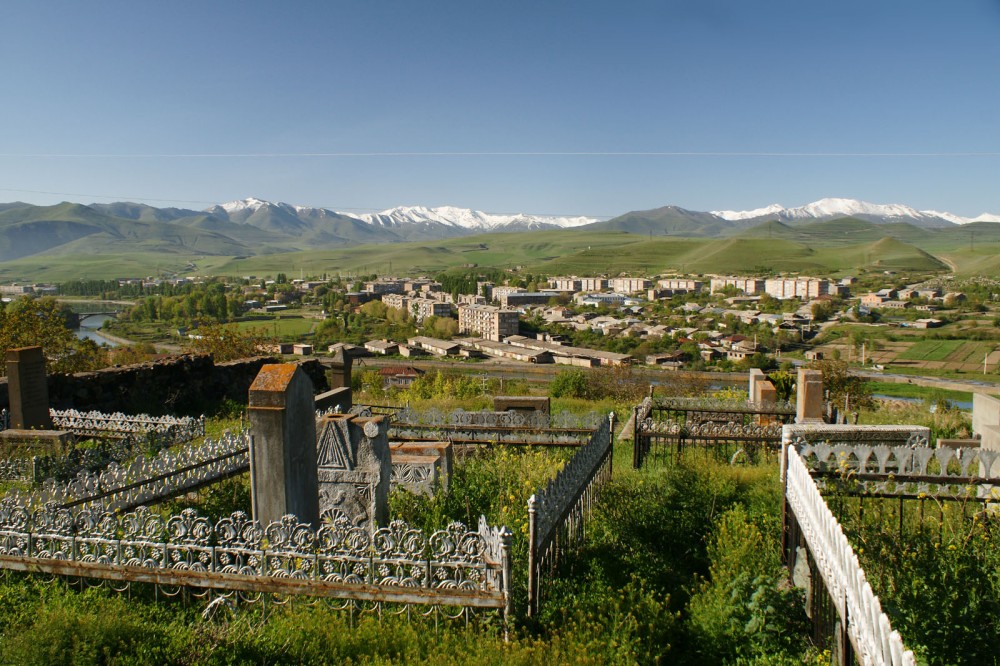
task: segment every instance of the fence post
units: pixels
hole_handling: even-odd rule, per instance
[[[608,474],[609,480],[613,475],[614,446],[615,438],[615,428],[616,416],[614,411],[609,413],[609,422],[610,452]]]
[[[503,620],[504,642],[509,641],[509,627],[513,612],[512,577],[512,567],[510,551],[511,549],[512,533],[507,527],[503,527],[500,532],[501,546],[501,558],[502,574],[501,583],[503,588],[505,603],[503,610]]]
[[[536,615],[538,608],[538,582],[537,523],[537,500],[534,494],[528,500],[529,541],[528,546],[528,616],[532,617]]]
[[[632,420],[633,428],[633,469],[640,469],[640,451],[639,453],[640,439],[639,432],[640,432],[638,415],[639,413],[639,407],[635,406],[633,409],[633,416]]]

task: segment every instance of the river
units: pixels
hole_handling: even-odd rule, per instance
[[[105,321],[113,318],[106,315],[96,315],[87,317],[81,321],[80,328],[75,331],[76,336],[81,339],[91,339],[98,343],[112,347],[118,346],[117,342],[101,335],[99,330]]]

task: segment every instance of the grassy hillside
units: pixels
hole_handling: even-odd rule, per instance
[[[340,274],[384,273],[430,273],[472,265],[557,274],[645,273],[794,272],[836,275],[871,270],[955,271],[964,274],[997,274],[1000,270],[1000,225],[970,225],[964,228],[931,231],[906,224],[879,225],[849,218],[793,227],[772,221],[724,238],[697,238],[617,231],[545,231],[467,236],[442,240],[354,245],[358,238],[348,223],[311,230],[299,238],[206,215],[158,222],[113,218],[85,206],[63,204],[41,214],[36,206],[0,211],[0,258],[0,280],[63,280],[81,277],[103,278],[152,275],[160,271],[199,275],[214,274],[242,275],[293,272]],[[41,244],[55,237],[60,241],[46,250]]]

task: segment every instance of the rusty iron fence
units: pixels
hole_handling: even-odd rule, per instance
[[[190,509],[165,518],[142,507],[126,514],[95,509],[71,510],[50,504],[33,510],[7,499],[0,501],[0,569],[74,577],[105,583],[122,592],[135,583],[150,583],[172,596],[181,588],[226,595],[234,601],[255,602],[273,595],[327,598],[353,610],[363,603],[380,612],[385,604],[429,607],[456,617],[478,608],[498,610],[505,620],[511,612],[510,531],[492,526],[481,516],[477,530],[458,523],[428,534],[397,520],[374,532],[345,522],[327,523],[316,529],[289,516],[268,525],[259,524],[240,511],[214,523]]]
[[[611,413],[592,434],[588,442],[580,448],[561,471],[541,489],[528,499],[528,616],[538,615],[543,600],[546,577],[553,575],[561,563],[582,545],[590,515],[600,489],[612,476],[615,414]]]
[[[162,450],[155,456],[139,456],[124,465],[112,463],[98,473],[81,472],[69,482],[60,482],[50,478],[33,490],[27,491],[14,490],[7,495],[14,502],[33,509],[50,504],[63,508],[96,508],[127,511],[145,504],[159,502],[212,484],[220,480],[246,472],[249,468],[249,430],[236,433],[226,433],[217,440],[207,439],[200,444],[183,446],[176,450]]]

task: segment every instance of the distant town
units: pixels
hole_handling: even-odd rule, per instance
[[[128,339],[137,326],[159,322],[170,335],[154,342],[180,342],[197,337],[200,322],[255,322],[274,333],[274,353],[305,355],[329,353],[414,359],[420,356],[589,367],[643,364],[669,369],[735,370],[776,368],[784,362],[808,361],[830,356],[881,369],[880,361],[894,361],[893,348],[876,329],[920,330],[959,325],[965,333],[993,311],[998,284],[980,277],[962,282],[948,276],[898,275],[892,271],[870,272],[861,278],[767,277],[741,275],[693,275],[594,277],[525,275],[516,269],[483,275],[468,267],[465,272],[418,278],[383,276],[298,278],[245,276],[241,278],[134,278],[100,282],[101,290],[75,283],[0,286],[4,300],[25,296],[114,296],[134,303],[109,324],[115,335]],[[988,371],[997,366],[996,350],[991,348],[967,364]]]

